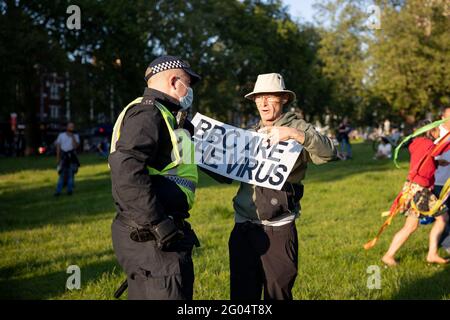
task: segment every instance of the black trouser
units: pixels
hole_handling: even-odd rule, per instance
[[[257,300],[261,299],[261,292],[264,287],[264,300],[276,299],[278,300],[287,299],[292,300],[292,289],[297,275],[298,261],[298,242],[296,226],[294,222],[278,227],[266,227],[247,222],[248,223],[236,223],[229,239],[230,271],[230,298],[233,300]]]
[[[120,221],[116,219],[112,225],[112,237],[114,250],[119,263],[122,267],[127,275],[128,289],[128,299],[133,300],[192,300],[193,296],[194,270],[191,256],[195,235],[193,230],[185,229],[185,238],[169,250],[163,251],[158,248],[155,241],[137,242],[131,240],[130,235],[131,228]]]

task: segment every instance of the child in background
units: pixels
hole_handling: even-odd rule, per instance
[[[405,224],[401,230],[396,233],[388,250],[381,260],[387,265],[392,266],[397,265],[395,258],[396,253],[407,240],[412,233],[416,230],[419,224],[419,219],[423,217],[420,213],[412,207],[412,199],[416,204],[418,209],[422,211],[429,211],[437,201],[437,197],[431,192],[434,184],[434,174],[436,170],[436,160],[431,157],[427,157],[435,147],[434,140],[439,137],[439,129],[437,128],[428,131],[421,136],[416,137],[412,142],[409,147],[411,157],[408,178],[403,187],[403,194],[406,200],[401,205],[399,211],[404,213],[406,220]],[[427,257],[427,262],[432,263],[445,264],[450,261],[439,256],[438,251],[438,242],[448,220],[448,208],[444,205],[439,208],[434,216],[435,220],[434,224],[430,232],[429,243],[429,249]],[[427,125],[432,122],[426,120],[421,122],[420,127]],[[449,148],[449,142],[447,144],[442,152],[446,152]]]

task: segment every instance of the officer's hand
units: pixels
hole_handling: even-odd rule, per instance
[[[152,227],[152,232],[156,239],[157,246],[161,249],[167,248],[171,244],[183,238],[185,234],[177,228],[173,220],[169,218],[163,220],[156,225]]]

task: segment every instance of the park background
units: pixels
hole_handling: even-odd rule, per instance
[[[121,109],[144,90],[143,74],[148,63],[161,54],[178,55],[187,60],[204,78],[196,87],[193,113],[198,112],[244,128],[257,115],[254,105],[241,97],[251,91],[258,73],[274,72],[283,74],[287,87],[297,93],[297,101],[291,107],[310,121],[328,127],[330,135],[345,115],[355,127],[375,127],[387,119],[407,133],[423,117],[436,117],[439,108],[450,103],[450,3],[446,0],[345,1],[337,0],[297,2],[267,1],[203,0],[181,1],[0,1],[0,141],[22,136],[22,150],[11,152],[11,143],[0,145],[0,298],[67,299],[110,299],[124,276],[114,257],[110,236],[110,224],[115,214],[111,197],[109,173],[105,159],[90,153],[82,154],[74,197],[52,198],[56,180],[56,160],[41,147],[50,147],[54,134],[70,119],[87,138],[95,127],[105,136]],[[301,218],[296,222],[299,229],[299,274],[294,289],[295,299],[448,299],[450,295],[449,269],[425,264],[428,226],[421,228],[400,252],[400,268],[383,269],[379,259],[402,220],[398,217],[373,250],[366,252],[361,246],[373,236],[382,222],[380,212],[387,209],[401,187],[406,176],[408,155],[402,150],[400,170],[387,161],[373,161],[372,143],[354,140],[354,160],[309,167]],[[232,200],[238,185],[218,185],[203,176],[191,220],[203,245],[193,253],[196,272],[195,299],[225,299],[229,298],[227,240],[233,224]],[[67,269],[71,264],[81,267],[81,290],[66,290]],[[67,29],[67,7],[73,3],[81,7],[81,30]],[[381,289],[369,289],[367,267],[380,265],[382,278]],[[369,28],[368,7],[375,4],[380,8],[380,28]],[[306,6],[315,14],[308,13],[308,20],[296,14]]]

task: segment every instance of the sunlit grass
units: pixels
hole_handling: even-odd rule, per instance
[[[430,226],[421,227],[399,253],[400,266],[394,269],[385,269],[379,262],[394,233],[405,220],[399,216],[383,235],[376,247],[369,251],[364,251],[362,245],[373,236],[383,221],[379,213],[388,209],[404,181],[407,169],[407,161],[402,162],[402,169],[398,170],[389,161],[372,161],[371,146],[364,144],[356,144],[354,160],[310,167],[305,182],[305,195],[302,201],[302,215],[297,221],[299,236],[299,272],[294,289],[295,299],[448,299],[450,295],[450,268],[430,266],[425,262]],[[105,160],[92,156],[81,156],[82,167],[77,175],[74,195],[54,198],[53,194],[56,183],[55,160],[51,158],[0,159],[0,298],[41,299],[113,299],[113,293],[125,277],[112,251],[110,226],[115,213],[112,200],[109,173]],[[202,183],[197,192],[197,201],[190,220],[200,239],[202,246],[194,250],[193,256],[196,274],[194,299],[229,299],[228,238],[233,225],[232,200],[238,185],[218,185],[202,174]],[[81,267],[81,290],[66,290],[67,268],[70,264]],[[371,265],[379,265],[381,272],[381,290],[367,289],[367,268]]]

